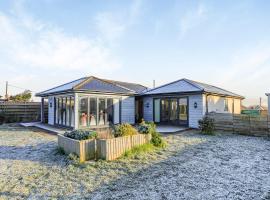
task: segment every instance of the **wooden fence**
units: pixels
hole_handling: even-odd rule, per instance
[[[121,156],[125,151],[129,150],[134,147],[140,145],[147,143],[149,143],[151,139],[151,134],[139,134],[137,135],[136,135],[121,137],[109,139],[98,139],[97,142],[97,157],[102,159],[109,160],[113,160]]]
[[[129,136],[115,138],[107,139],[94,139],[78,141],[64,136],[58,133],[58,146],[62,148],[66,154],[74,153],[79,156],[81,162],[92,159],[95,159],[113,160],[121,156],[125,151],[129,150],[134,147],[150,142],[151,138],[151,134],[141,134]]]
[[[270,136],[270,117],[268,116],[255,116],[245,115],[233,114],[235,115],[229,114],[211,113],[207,115],[211,118],[214,119],[214,125],[216,130],[227,131],[239,134],[249,135],[256,136]]]
[[[81,141],[72,139],[64,136],[60,134],[58,134],[58,146],[64,149],[64,150],[66,154],[74,153],[79,156],[80,162],[83,162],[91,159],[95,159],[96,149],[96,139],[82,140]]]
[[[22,122],[39,121],[40,119],[41,103],[39,102],[25,102],[21,103],[15,102],[4,102],[0,103],[0,115],[4,116],[3,117],[4,122]],[[48,119],[48,104],[44,104],[45,119]]]

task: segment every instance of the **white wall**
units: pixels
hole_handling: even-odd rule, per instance
[[[54,125],[54,96],[50,96],[49,98],[48,96],[48,124],[53,125]]]
[[[190,95],[189,98],[189,127],[192,128],[198,128],[198,120],[202,119],[204,114],[205,108],[205,104],[203,103],[205,100],[202,94],[198,94],[200,95]],[[197,103],[197,108],[195,108],[194,104]]]
[[[125,96],[122,97],[121,106],[121,123],[127,123],[134,124],[135,122],[135,97]]]

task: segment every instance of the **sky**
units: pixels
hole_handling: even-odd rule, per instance
[[[5,81],[10,82],[9,93],[14,94],[28,89],[34,92],[38,92],[81,77],[93,75],[103,78],[139,83],[152,88],[154,79],[157,86],[183,78],[199,81],[221,87],[246,97],[245,105],[259,104],[259,97],[263,97],[263,104],[267,103],[265,93],[270,91],[270,0],[236,0],[219,1],[165,0],[55,0],[0,0],[0,96],[5,94]]]

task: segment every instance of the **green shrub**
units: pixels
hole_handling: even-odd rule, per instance
[[[199,123],[199,127],[202,133],[207,134],[213,134],[214,132],[214,119],[213,119],[209,117],[205,116],[203,119],[198,121]]]
[[[156,125],[152,122],[148,122],[142,121],[137,127],[138,132],[142,134],[154,134],[152,133],[156,132]]]
[[[138,134],[138,131],[131,125],[127,123],[123,123],[125,124],[121,124],[114,126],[114,130],[113,133],[115,137],[121,137],[125,136],[134,135]]]
[[[157,147],[164,148],[165,148],[167,144],[166,143],[162,138],[160,134],[161,133],[155,132],[153,132],[152,135],[151,143],[155,146]]]
[[[152,137],[151,142],[155,147],[159,147],[164,148],[166,147],[166,143],[165,142],[162,138],[160,134],[157,132],[155,123],[153,122],[148,122],[142,121],[137,127],[139,133],[144,134],[151,134]]]
[[[66,132],[65,131],[64,136],[70,138],[77,140],[83,140],[92,139],[97,137],[97,133],[95,131],[83,130],[75,130],[70,132]]]

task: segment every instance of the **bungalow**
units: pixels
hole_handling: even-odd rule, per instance
[[[45,121],[43,112],[44,98],[48,99],[48,124],[57,126],[68,127],[76,129],[87,128],[102,128],[107,127],[111,124],[128,123],[133,124],[143,118],[147,121],[154,121],[155,123],[172,125],[185,126],[193,128],[198,128],[198,120],[202,118],[207,112],[232,113],[241,114],[241,102],[244,97],[220,88],[210,85],[186,79],[182,79],[151,89],[139,84],[108,80],[91,76],[79,79],[36,94],[37,96],[42,98],[42,112],[41,121]]]

